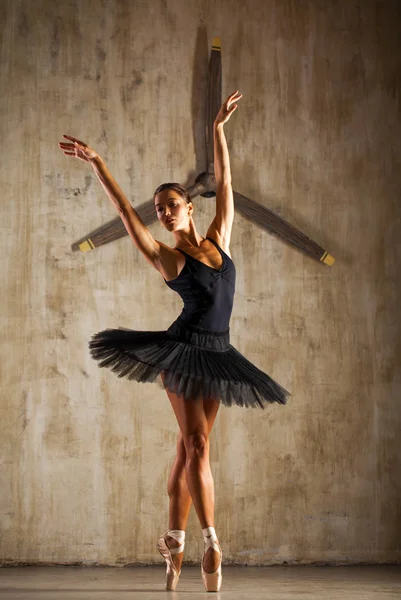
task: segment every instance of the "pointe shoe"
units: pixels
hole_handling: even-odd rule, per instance
[[[201,572],[203,581],[206,591],[211,592],[218,592],[220,589],[222,581],[222,551],[220,545],[214,541],[210,538],[208,538],[202,559],[201,564]],[[206,551],[211,547],[220,554],[220,563],[218,569],[212,573],[206,572],[203,567],[203,562]]]
[[[170,549],[167,545],[165,538],[168,534],[167,532],[157,541],[157,548],[158,550],[165,560],[167,566],[166,570],[166,574],[165,589],[175,591],[181,572],[177,570],[172,558],[172,555],[181,553],[184,548],[184,544],[182,544],[176,548],[172,548]]]

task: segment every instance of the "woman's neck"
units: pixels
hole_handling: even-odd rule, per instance
[[[188,247],[196,248],[200,248],[201,243],[206,239],[199,234],[198,234],[193,223],[192,223],[187,231],[181,230],[174,233],[176,240],[175,248],[179,247],[184,248],[190,248]]]

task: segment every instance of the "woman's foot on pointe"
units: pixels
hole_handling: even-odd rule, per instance
[[[183,560],[184,554],[183,550],[177,554],[171,553],[173,562],[178,572],[180,572]],[[167,534],[165,537],[165,540],[167,545],[170,550],[174,550],[179,549],[181,544],[175,539]]]
[[[222,561],[222,553],[217,536],[213,527],[203,528],[205,548],[201,564],[201,571],[202,577],[206,591],[211,591],[216,592],[220,590],[222,579],[222,569],[221,565]]]
[[[165,586],[167,590],[175,590],[181,573],[181,566],[183,558],[183,552],[185,544],[185,531],[181,530],[169,530],[158,540],[157,549],[166,561],[166,577]]]

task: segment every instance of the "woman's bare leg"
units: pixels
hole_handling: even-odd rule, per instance
[[[187,523],[192,502],[186,478],[186,452],[181,430],[177,439],[177,453],[171,469],[168,483],[169,507],[169,529],[173,529],[186,530]],[[213,403],[204,403],[205,412],[208,423],[209,435],[211,431],[219,408],[219,404]],[[180,571],[184,553],[173,555],[173,560],[178,570]],[[172,548],[176,547],[180,544],[173,538],[167,537],[168,546]]]
[[[209,434],[212,428],[220,403],[213,399],[207,400],[195,399],[187,401],[166,389],[180,428],[180,435],[177,442],[177,457],[173,465],[169,483],[170,508],[169,525],[171,529],[185,529],[188,517],[192,498],[202,529],[209,526],[214,527],[214,484],[210,468],[209,455]],[[211,547],[205,556],[204,565],[205,570],[212,572],[218,567],[220,557]],[[180,568],[183,556],[182,552],[177,557],[176,567]],[[171,541],[171,548],[179,544],[169,537],[169,546]]]
[[[169,529],[180,529],[185,530],[187,523],[192,500],[189,490],[186,478],[186,452],[182,434],[180,430],[177,440],[177,453],[171,469],[168,484],[168,492],[170,500],[169,509]],[[219,407],[219,403],[210,403],[205,402],[204,406],[208,427],[209,436],[212,429]]]
[[[186,452],[181,432],[179,432],[177,440],[177,453],[171,469],[168,484],[169,506],[169,529],[185,530],[186,528],[192,501],[186,478],[185,463],[186,465]]]

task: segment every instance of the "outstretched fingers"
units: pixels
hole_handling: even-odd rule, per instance
[[[71,156],[75,156],[81,160],[88,162],[98,157],[96,151],[94,150],[84,142],[72,136],[64,134],[63,135],[64,138],[70,141],[63,141],[58,144],[60,148],[66,155]]]
[[[242,97],[242,93],[240,93],[237,89],[234,93],[229,96],[230,99],[234,99],[236,96],[236,99],[240,99],[238,98]]]
[[[242,95],[237,89],[237,91],[230,95],[227,100],[226,103],[227,110],[229,110],[231,109],[233,104],[234,104],[235,108],[239,105],[235,104],[242,96]]]
[[[82,141],[78,139],[71,136],[69,136],[65,134],[63,134],[63,137],[70,140],[75,143],[77,143],[83,146],[86,146],[85,142]]]
[[[70,156],[76,156],[76,147],[75,145],[71,143],[67,143],[59,142],[59,146],[65,155]]]

